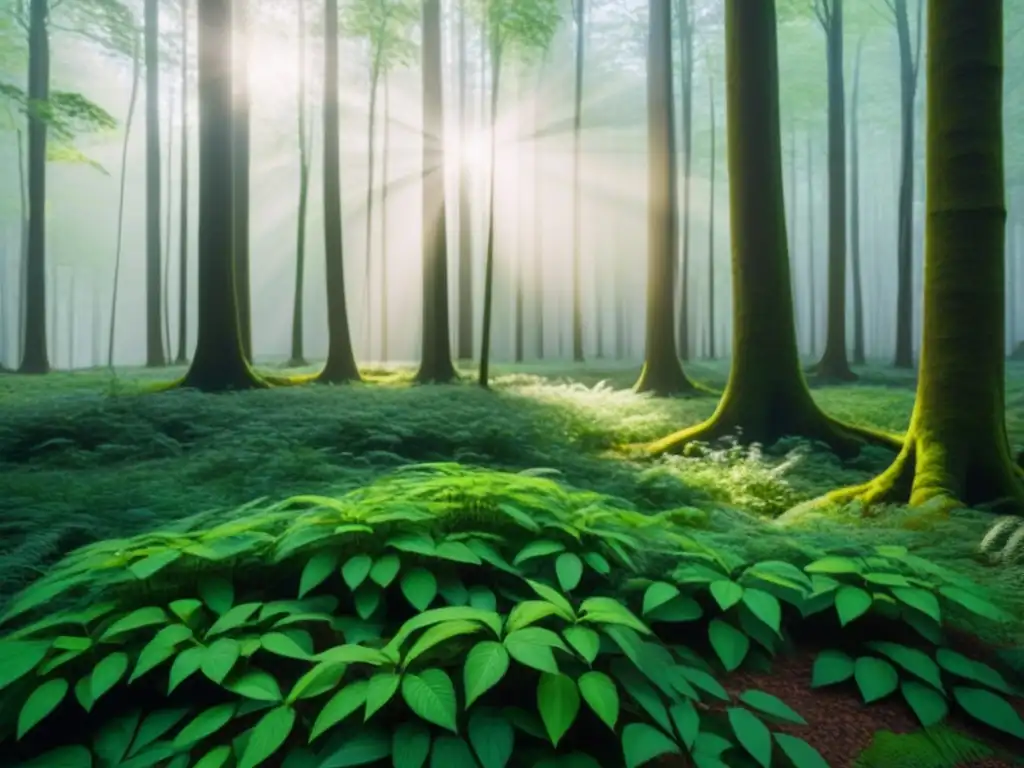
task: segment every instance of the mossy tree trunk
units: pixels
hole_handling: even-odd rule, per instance
[[[424,0],[422,7],[422,61],[421,65],[424,133],[422,145],[422,218],[423,293],[421,363],[415,379],[421,383],[447,383],[457,378],[451,357],[448,290],[446,205],[445,196],[444,118],[442,84],[442,44],[440,0]]]
[[[246,2],[235,4],[233,21],[235,40],[234,99],[232,153],[233,205],[233,242],[235,266],[235,290],[237,298],[240,333],[243,351],[247,360],[252,361],[252,329],[249,226],[250,222],[250,153],[251,133],[250,116],[249,49],[249,11]]]
[[[361,380],[355,359],[348,317],[344,275],[340,165],[339,47],[338,36],[338,0],[325,0],[324,27],[326,31],[324,49],[324,97],[323,101],[324,145],[323,193],[324,201],[324,246],[325,250],[328,329],[328,352],[326,364],[316,380],[323,383],[338,383]]]
[[[913,506],[929,502],[949,506],[989,504],[1024,513],[1024,485],[1011,457],[1005,425],[1004,227],[1005,217],[1002,120],[1003,66],[1002,4],[962,0],[933,0],[928,7],[926,182],[926,238],[923,334],[916,401],[904,448],[887,471],[868,484],[832,494],[830,500],[859,499],[866,503],[909,501]]]
[[[671,6],[666,0],[648,0],[647,86],[648,136],[648,259],[645,364],[635,387],[637,391],[663,396],[692,392],[697,389],[684,372],[677,353],[674,319],[674,268],[678,239],[678,182],[676,174],[673,103]]]
[[[198,5],[199,101],[199,234],[198,271],[198,328],[196,349],[191,365],[181,384],[209,392],[251,388],[265,385],[249,367],[242,347],[236,298],[233,250],[233,218],[224,212],[233,211],[232,146],[233,77],[232,34],[232,0],[202,0]]]
[[[850,256],[853,309],[853,363],[862,366],[865,362],[865,351],[861,257],[859,128],[858,113],[860,89],[860,70],[864,39],[863,35],[858,42],[854,66],[854,79],[851,100],[850,129],[850,208],[851,252]]]
[[[898,445],[897,439],[843,425],[827,417],[815,404],[803,378],[796,341],[785,218],[779,106],[778,53],[775,0],[726,0],[726,42],[728,155],[732,244],[733,326],[732,365],[726,389],[713,416],[704,423],[671,435],[647,447],[654,454],[681,450],[687,443],[735,435],[745,443],[770,444],[785,436],[799,436],[823,442],[842,455],[855,454],[865,439],[886,445]]]

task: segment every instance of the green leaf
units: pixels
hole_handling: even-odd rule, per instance
[[[352,557],[343,565],[341,570],[343,579],[350,590],[354,591],[365,581],[369,574],[372,566],[372,558],[364,554],[360,554]]]
[[[64,678],[57,678],[43,683],[34,690],[25,701],[19,713],[17,723],[17,739],[21,739],[27,732],[44,719],[57,708],[66,695],[69,689],[69,684]]]
[[[871,594],[858,587],[843,585],[838,589],[835,599],[835,607],[840,620],[840,624],[845,627],[848,623],[861,616],[869,610],[873,601]]]
[[[680,754],[679,746],[661,731],[645,723],[630,723],[624,727],[622,734],[622,743],[625,761],[625,768],[638,768],[658,757],[668,754]]]
[[[168,606],[169,610],[183,623],[188,624],[193,616],[204,604],[200,601],[195,599],[181,599],[170,602]]]
[[[258,669],[251,668],[235,680],[224,683],[224,688],[242,697],[254,700],[274,702],[281,701],[283,697],[278,682],[273,676],[266,672]]]
[[[107,656],[95,665],[91,675],[89,692],[93,703],[119,682],[127,670],[129,663],[129,658],[127,654],[122,652],[116,652]]]
[[[413,554],[432,556],[436,550],[436,545],[433,539],[429,534],[421,533],[410,533],[391,538],[386,542],[386,546],[391,547],[395,549]]]
[[[563,635],[569,644],[588,664],[592,664],[598,655],[600,648],[600,636],[594,631],[588,628],[580,626],[571,626],[563,630]]]
[[[700,717],[692,701],[687,700],[680,704],[675,704],[670,707],[670,716],[686,749],[692,751],[700,729]]]
[[[559,742],[574,722],[580,708],[580,694],[574,681],[564,674],[555,674],[545,673],[541,675],[537,690],[538,710],[552,744],[557,747]]]
[[[222,745],[213,748],[202,757],[192,768],[223,768],[232,756],[232,748],[227,745]]]
[[[402,677],[394,673],[378,673],[369,679],[366,697],[366,706],[364,716],[364,722],[369,720],[371,716],[387,704],[397,691]]]
[[[861,564],[850,558],[838,556],[826,556],[805,566],[804,571],[810,574],[859,574],[861,571]]]
[[[0,640],[0,691],[35,669],[45,657],[51,646],[49,641]]]
[[[497,607],[497,599],[493,591],[487,587],[482,585],[474,585],[469,588],[469,602],[470,606],[483,610],[490,611],[495,611]]]
[[[617,686],[609,676],[600,671],[589,671],[580,676],[577,683],[581,695],[591,709],[608,727],[614,731],[619,716],[620,702]]]
[[[559,637],[549,630],[537,627],[528,627],[509,633],[504,640],[504,646],[513,659],[524,665],[545,672],[554,674],[559,672],[551,647],[565,647]]]
[[[319,735],[332,728],[344,720],[366,703],[369,684],[368,680],[359,680],[346,686],[333,695],[322,709],[317,717],[309,736],[309,742],[315,740]]]
[[[200,664],[200,669],[209,679],[218,684],[222,682],[231,671],[241,655],[241,648],[238,641],[228,638],[220,638],[204,649]]]
[[[698,602],[689,596],[680,594],[646,614],[645,618],[650,622],[680,622],[691,621],[701,618],[703,610]]]
[[[527,600],[516,604],[512,609],[506,621],[505,630],[509,632],[524,628],[559,612],[557,607],[548,601],[540,600]]]
[[[259,641],[262,648],[272,654],[283,657],[304,660],[308,660],[313,657],[289,635],[278,632],[271,632],[261,636]]]
[[[468,727],[469,740],[483,768],[505,768],[513,754],[515,735],[511,722],[498,711],[482,709],[473,712],[469,718]]]
[[[107,628],[99,638],[100,642],[109,640],[131,631],[145,627],[168,622],[170,618],[163,608],[152,606],[138,609],[116,621]]]
[[[456,718],[456,698],[454,686],[448,674],[440,669],[427,669],[417,674],[407,673],[402,679],[402,696],[411,710],[422,719],[428,722],[457,733]]]
[[[611,567],[606,558],[598,552],[586,552],[583,556],[584,562],[599,574],[607,576],[611,571]]]
[[[184,708],[168,709],[154,711],[143,719],[135,734],[134,740],[128,753],[129,757],[134,755],[144,748],[155,742],[167,733],[185,717],[190,711]]]
[[[370,579],[382,588],[388,587],[394,580],[397,576],[400,570],[401,564],[400,558],[396,555],[392,553],[387,553],[376,560],[370,571]]]
[[[305,565],[301,575],[298,595],[300,599],[321,584],[338,568],[339,556],[335,550],[322,550],[313,555]]]
[[[330,648],[314,657],[322,663],[341,664],[347,664],[358,663],[379,666],[389,663],[389,655],[382,650],[355,644],[350,643]]]
[[[767,727],[758,717],[748,710],[737,707],[727,709],[727,717],[738,742],[757,762],[765,768],[769,768],[771,763],[772,741],[771,733]]]
[[[713,619],[709,624],[708,630],[710,643],[727,671],[732,671],[739,667],[749,651],[750,641],[747,635],[726,622],[719,619]]]
[[[393,768],[423,768],[429,756],[431,744],[431,734],[429,728],[421,721],[414,720],[401,723],[394,731],[392,742],[392,754]]]
[[[290,704],[302,699],[308,699],[317,697],[336,688],[345,674],[347,667],[342,663],[327,662],[319,664],[306,672],[297,680],[286,698],[286,702]]]
[[[910,607],[914,608],[930,617],[937,622],[941,622],[941,609],[937,598],[932,592],[918,588],[908,588],[896,587],[891,590],[893,596]]]
[[[484,627],[479,622],[464,620],[453,620],[434,625],[426,630],[417,640],[406,654],[402,661],[402,667],[406,668],[419,657],[436,646],[452,638],[476,633],[481,631]]]
[[[465,690],[466,708],[470,707],[479,697],[498,683],[507,672],[510,664],[509,653],[502,644],[490,640],[477,643],[470,651],[466,658],[463,676]]]
[[[642,613],[645,615],[663,605],[679,595],[681,591],[675,585],[664,582],[656,581],[649,586],[645,591],[642,608]]]
[[[92,768],[93,760],[91,752],[84,746],[75,745],[56,748],[48,751],[29,761],[22,763],[18,768]]]
[[[1014,691],[1008,684],[1000,673],[988,665],[968,658],[948,648],[939,648],[936,652],[936,660],[941,667],[952,674],[987,686],[1004,693],[1013,695]]]
[[[282,746],[294,727],[296,716],[295,710],[288,706],[279,706],[267,712],[251,730],[242,756],[238,764],[238,768],[254,768],[264,762]]]
[[[202,579],[198,586],[199,595],[203,602],[217,615],[222,615],[230,609],[234,602],[234,588],[232,583],[223,577],[214,576]]]
[[[583,571],[583,563],[579,556],[573,553],[566,552],[559,555],[555,565],[556,575],[560,586],[563,591],[570,592],[578,586],[581,580]]]
[[[527,584],[543,599],[555,606],[559,615],[563,617],[566,621],[575,621],[576,617],[575,613],[570,603],[564,596],[554,589],[542,583],[533,580],[527,579]]]
[[[829,768],[828,764],[818,751],[802,739],[784,733],[775,733],[773,738],[792,763],[794,768]]]
[[[868,647],[884,655],[901,667],[933,686],[941,692],[943,689],[939,666],[926,654],[920,650],[899,644],[888,642],[869,642]]]
[[[340,746],[322,755],[318,768],[344,768],[372,764],[391,756],[392,736],[390,731],[382,728],[361,727],[340,741]]]
[[[583,601],[580,606],[580,619],[589,623],[616,624],[628,627],[643,634],[651,635],[652,631],[626,607],[613,598],[603,597],[592,597]]]
[[[178,654],[171,666],[169,675],[168,696],[186,679],[199,670],[206,650],[204,647],[191,647]]]
[[[403,573],[400,584],[403,594],[411,605],[419,611],[425,611],[437,595],[438,590],[436,578],[431,572],[423,568],[417,567]]]
[[[560,542],[552,540],[540,539],[531,542],[525,546],[518,552],[513,561],[513,565],[518,566],[531,559],[548,556],[565,551],[565,545]]]
[[[805,719],[777,697],[759,690],[749,690],[740,695],[739,701],[756,710],[780,720],[801,725],[808,724]]]
[[[948,707],[945,697],[934,688],[914,680],[909,680],[901,682],[901,691],[907,703],[915,714],[922,725],[927,728],[942,721],[948,713]]]
[[[998,622],[1008,622],[1012,617],[1004,611],[991,603],[968,591],[954,585],[943,585],[938,590],[939,594],[977,615]]]
[[[874,584],[891,587],[907,587],[912,586],[906,577],[900,574],[880,572],[871,572],[863,574],[864,580],[869,583]]]
[[[746,588],[742,597],[742,601],[754,616],[778,634],[781,626],[781,607],[777,598],[768,592],[751,588]]]
[[[178,749],[188,749],[198,742],[218,732],[231,721],[235,714],[236,706],[233,702],[214,706],[203,711],[187,724],[174,739],[174,746]]]
[[[855,663],[854,676],[865,703],[871,703],[887,696],[897,689],[899,682],[898,673],[892,665],[885,661],[877,658],[864,656],[857,659]]]
[[[218,618],[207,632],[205,637],[209,638],[223,633],[244,625],[263,604],[259,602],[252,602],[234,606]]]
[[[137,579],[144,580],[154,575],[180,558],[183,554],[178,550],[167,550],[153,554],[131,564],[129,569]]]
[[[709,589],[712,595],[718,604],[722,611],[727,611],[742,599],[744,588],[732,580],[722,579],[711,582]]]
[[[854,660],[844,653],[836,650],[826,650],[819,653],[815,660],[813,667],[811,687],[816,688],[835,684],[845,681],[854,675],[855,666]]]
[[[973,718],[991,727],[1024,740],[1024,722],[1013,708],[1004,698],[985,689],[958,686],[953,688],[953,695],[957,703]]]
[[[476,768],[476,762],[468,744],[461,738],[449,735],[442,735],[434,740],[430,761],[430,768]]]
[[[439,543],[434,553],[436,557],[456,562],[476,565],[480,565],[482,561],[478,555],[465,544],[459,541],[449,541]]]

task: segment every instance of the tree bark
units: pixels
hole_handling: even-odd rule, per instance
[[[458,325],[458,359],[471,361],[473,354],[473,270],[471,186],[470,165],[464,158],[460,158],[458,177],[459,264],[458,281],[459,306]],[[469,135],[469,109],[468,100],[469,58],[467,49],[466,16],[465,3],[459,3],[458,20],[459,92],[459,123],[460,139],[465,142]]]
[[[247,2],[236,3],[233,11],[234,41],[234,99],[232,153],[233,244],[235,268],[235,288],[239,319],[239,329],[243,352],[248,362],[253,360],[250,259],[250,147],[251,139],[249,61],[249,11]]]
[[[449,318],[445,184],[444,129],[441,11],[440,0],[424,0],[422,7],[422,31],[423,37],[421,70],[422,82],[423,116],[422,167],[423,174],[422,197],[422,230],[423,290],[421,364],[416,376],[418,383],[447,383],[457,378],[451,357]]]
[[[306,232],[310,169],[309,150],[310,138],[307,126],[307,76],[305,0],[298,0],[297,9],[298,37],[298,89],[297,104],[299,164],[299,192],[296,231],[296,258],[289,366],[299,367],[306,364],[304,352],[304,294],[306,255]]]
[[[685,375],[677,353],[674,318],[674,264],[678,250],[678,200],[673,111],[671,6],[664,0],[648,0],[649,18],[647,61],[648,163],[648,260],[645,363],[635,388],[639,392],[649,392],[658,396],[667,396],[695,391],[696,387]]]
[[[388,300],[389,282],[388,250],[389,214],[389,172],[391,119],[390,72],[385,72],[383,80],[384,98],[383,135],[381,179],[381,280],[380,292],[381,352],[381,362],[386,363],[389,359],[389,304]]]
[[[250,368],[242,346],[236,296],[232,239],[234,230],[233,217],[224,213],[233,211],[232,146],[233,81],[232,0],[203,0],[198,3],[199,117],[199,189],[198,312],[197,341],[193,360],[180,385],[213,392],[261,387],[266,385]]]
[[[716,149],[716,119],[713,76],[709,74],[710,151],[709,192],[708,260],[708,355],[710,359],[715,359],[717,355],[715,326],[716,322],[715,301],[715,215]]]
[[[693,40],[692,6],[690,0],[677,0],[676,7],[677,34],[681,53],[680,105],[683,176],[680,247],[680,298],[677,321],[678,325],[677,336],[678,353],[681,360],[686,361],[690,358],[689,301],[690,225],[692,149]]]
[[[857,365],[865,365],[864,316],[861,265],[860,196],[859,124],[858,119],[860,75],[860,68],[864,39],[863,35],[858,42],[854,66],[854,80],[851,98],[850,133],[851,168],[850,189],[851,270],[853,310],[853,362]]]
[[[146,367],[160,367],[166,365],[162,328],[163,315],[162,308],[161,268],[162,264],[161,219],[161,177],[159,79],[159,0],[145,0],[144,11],[144,54],[146,73],[145,84],[146,96]]]
[[[576,28],[573,136],[573,239],[572,266],[572,328],[573,362],[584,362],[582,291],[582,197],[581,180],[582,158],[582,96],[583,92],[586,36],[585,31],[585,0],[572,0]]]
[[[325,366],[317,380],[324,383],[338,383],[361,380],[355,359],[348,320],[347,303],[345,288],[341,198],[340,154],[339,63],[338,25],[338,0],[325,0],[324,93],[323,111],[324,129],[324,161],[323,180],[327,306],[328,310],[328,354]]]
[[[490,356],[495,248],[495,211],[496,153],[496,127],[498,111],[501,64],[501,42],[494,31],[490,47],[491,71],[491,89],[489,131],[489,164],[486,247],[481,348],[478,384],[485,389],[489,387]],[[485,24],[484,34],[489,33]]]
[[[383,60],[385,27],[386,23],[386,16],[378,33],[379,37],[375,42],[374,58],[371,64],[367,132],[367,155],[368,171],[366,192],[365,259],[364,269],[365,281],[364,291],[365,301],[365,355],[370,356],[372,347],[372,254],[374,195],[374,178],[376,155],[376,119],[378,92]]]
[[[809,355],[813,357],[817,354],[817,324],[818,320],[817,303],[817,284],[815,270],[816,253],[815,248],[815,212],[813,146],[812,129],[808,126],[806,147],[807,157],[806,182],[808,199],[807,204],[807,217],[808,241],[807,250],[808,290],[808,305]]]
[[[189,243],[189,132],[188,89],[189,37],[188,33],[189,13],[189,0],[181,0],[182,33],[181,116],[179,245],[178,342],[175,364],[183,365],[188,362],[188,265]]]

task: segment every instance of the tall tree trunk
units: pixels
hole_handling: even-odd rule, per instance
[[[648,0],[649,19],[647,57],[648,177],[648,259],[645,364],[635,388],[639,392],[649,392],[659,396],[667,396],[695,390],[694,384],[685,375],[677,353],[673,307],[675,294],[673,276],[678,237],[678,198],[673,108],[671,6],[664,0]]]
[[[101,305],[101,282],[99,273],[95,270],[91,273],[90,288],[91,299],[90,304],[91,332],[91,368],[98,368],[102,363],[101,342],[102,338]]]
[[[496,31],[493,35],[490,53],[491,63],[491,92],[489,124],[489,164],[486,246],[480,364],[478,374],[478,384],[484,388],[489,388],[491,330],[493,307],[493,290],[495,247],[495,201],[497,124],[502,52]],[[484,34],[488,34],[486,24]]]
[[[799,194],[797,170],[797,137],[796,120],[790,122],[789,137],[790,141],[789,164],[791,198],[787,204],[787,211],[789,215],[789,222],[787,229],[789,236],[789,252],[795,265],[798,252],[798,228]],[[800,281],[794,270],[792,290],[798,337],[798,350],[800,346],[802,307],[804,301],[799,287]]]
[[[586,26],[585,0],[572,0],[576,30],[573,133],[573,230],[572,273],[572,323],[573,357],[574,362],[584,362],[582,300],[582,191],[581,187],[582,145],[581,125],[582,121],[582,98],[584,77]]]
[[[188,83],[189,45],[188,25],[189,21],[189,0],[181,0],[182,38],[181,105],[181,118],[179,244],[178,343],[175,359],[176,364],[183,365],[188,361],[187,345],[188,311],[188,292],[189,184],[189,139]]]
[[[27,374],[41,374],[49,371],[46,331],[46,228],[45,223],[47,128],[45,117],[38,109],[30,109],[27,122],[28,144],[27,179],[28,216],[25,283],[25,327],[23,349],[19,372]],[[45,103],[49,100],[50,60],[48,21],[49,9],[48,0],[31,0],[29,22],[29,55],[28,96],[32,105]]]
[[[516,167],[515,191],[516,195],[515,208],[516,234],[514,292],[513,300],[514,362],[518,364],[524,362],[524,343],[525,267],[525,242],[523,222],[525,218],[523,214],[524,202],[524,175],[522,171],[525,161],[525,152],[523,148],[524,125],[525,121],[523,113],[517,113],[516,122],[516,130],[519,137],[513,150]],[[524,67],[520,65],[517,72],[517,97],[520,104],[524,103],[526,92],[525,82],[526,72]]]
[[[459,305],[458,324],[458,359],[471,361],[473,354],[473,269],[471,187],[470,166],[465,158],[460,158],[458,177],[459,265],[458,279]],[[459,125],[460,141],[465,141],[469,134],[468,84],[469,76],[469,59],[467,50],[466,17],[465,3],[458,4],[459,108]]]
[[[76,288],[75,271],[73,267],[69,269],[67,293],[68,291],[67,312],[67,348],[68,370],[74,370],[75,366],[75,354],[76,306]]]
[[[850,129],[851,173],[850,185],[851,277],[852,281],[854,338],[853,349],[853,362],[857,365],[865,365],[864,315],[861,266],[860,194],[859,126],[858,119],[860,68],[864,39],[863,35],[858,42],[854,66],[854,79],[851,100]]]
[[[162,330],[163,315],[162,308],[161,269],[162,253],[161,230],[161,185],[159,55],[159,0],[144,0],[144,51],[146,74],[146,361],[147,367],[160,367],[166,364]]]
[[[823,442],[845,456],[859,451],[862,437],[889,444],[894,441],[850,428],[831,420],[817,407],[804,381],[797,348],[786,233],[780,122],[777,30],[774,0],[726,0],[726,61],[729,186],[732,241],[733,339],[730,378],[715,413],[706,422],[669,436],[649,446],[653,454],[681,450],[687,443],[737,435],[743,442],[768,445],[787,435],[799,436]]]
[[[388,296],[389,286],[388,241],[389,213],[389,170],[391,126],[390,72],[385,72],[383,80],[384,96],[384,115],[381,180],[381,284],[380,289],[381,361],[386,363],[389,359],[389,307]]]
[[[680,301],[677,320],[677,343],[680,358],[685,361],[690,357],[689,303],[690,217],[692,154],[692,132],[693,54],[693,21],[691,0],[677,0],[676,5],[677,34],[681,53],[680,105],[683,176],[679,281]]]
[[[168,88],[167,117],[166,121],[167,143],[167,157],[166,174],[164,234],[162,292],[162,311],[164,342],[164,348],[169,357],[172,348],[170,310],[170,274],[171,260],[173,193],[172,180],[174,92],[172,88]]]
[[[251,362],[253,358],[250,264],[250,147],[251,135],[250,112],[249,47],[250,30],[248,2],[235,3],[233,11],[235,76],[234,81],[235,108],[233,114],[232,159],[231,171],[232,177],[234,273],[242,349],[247,360]]]
[[[339,52],[338,33],[338,0],[325,0],[324,30],[326,30],[324,52],[325,67],[323,112],[324,128],[324,161],[323,182],[327,303],[328,311],[328,354],[325,366],[317,380],[326,383],[337,383],[360,380],[360,375],[355,359],[348,319],[344,274],[340,164]]]
[[[132,72],[132,82],[122,144],[116,240],[114,259],[113,284],[111,295],[111,308],[109,322],[107,362],[108,367],[113,371],[116,336],[116,322],[123,243],[123,231],[127,172],[128,166],[127,159],[134,114],[137,101],[141,76],[141,41],[137,32],[133,41]]]
[[[806,181],[808,198],[807,213],[808,243],[807,247],[808,293],[809,353],[812,357],[817,354],[817,333],[818,329],[817,294],[817,284],[815,272],[816,249],[815,234],[815,215],[816,211],[814,191],[814,171],[812,129],[808,126],[807,139],[807,158]]]
[[[714,83],[713,76],[709,73],[710,154],[709,187],[708,265],[708,355],[712,360],[717,357],[715,328],[716,324],[715,297],[715,215],[716,211],[715,202],[716,162],[716,110],[714,94]],[[795,193],[795,184],[793,188]]]
[[[371,63],[367,133],[367,157],[368,171],[366,192],[365,255],[364,273],[365,277],[364,295],[365,309],[365,326],[364,333],[366,354],[370,356],[372,345],[372,246],[373,234],[374,186],[376,138],[376,119],[378,91],[383,61],[385,28],[381,28],[378,32],[373,59]]]
[[[545,314],[546,282],[544,278],[543,241],[544,211],[543,198],[544,188],[541,170],[541,152],[540,117],[542,85],[549,53],[546,49],[538,66],[535,93],[532,105],[533,146],[532,157],[534,208],[533,221],[533,245],[534,257],[533,264],[534,280],[533,284],[535,307],[535,341],[537,360],[543,360],[545,355]]]
[[[949,509],[983,504],[1020,514],[1024,511],[1024,485],[1011,457],[1005,424],[1004,301],[1004,244],[1005,206],[1003,152],[1003,4],[970,0],[942,0],[929,3],[926,117],[927,212],[923,335],[916,400],[904,447],[890,468],[869,484],[834,494],[839,501],[857,497],[867,504],[904,501]]]
[[[298,119],[299,183],[298,213],[296,228],[296,258],[289,365],[298,367],[306,364],[304,353],[304,285],[305,281],[307,212],[310,175],[309,145],[311,141],[310,130],[307,126],[308,113],[307,102],[307,67],[306,46],[307,35],[305,11],[305,0],[298,0],[297,7],[298,35],[298,90],[297,115]]]
[[[923,27],[923,0],[918,0],[917,31],[916,49],[912,46],[907,5],[907,0],[894,0],[893,5],[900,57],[901,160],[900,164],[898,212],[896,331],[896,347],[893,365],[898,368],[912,368],[914,364],[913,347],[913,232],[915,104],[921,48],[921,34]]]
[[[233,79],[232,0],[202,0],[198,3],[199,119],[199,235],[198,258],[198,316],[197,341],[193,360],[181,385],[211,392],[266,386],[250,368],[242,346],[236,296],[235,263],[232,241],[234,230],[233,217],[224,213],[233,211],[232,147],[234,136],[232,121],[233,105]]]
[[[442,82],[443,61],[440,0],[424,0],[422,8],[423,45],[421,66],[424,133],[422,147],[422,214],[423,300],[421,365],[415,379],[422,383],[447,383],[457,378],[452,361],[449,322],[446,207],[445,201],[444,114]]]
[[[857,379],[849,366],[846,343],[846,215],[846,124],[845,117],[843,21],[843,0],[818,0],[823,10],[821,15],[826,38],[828,93],[828,241],[826,340],[825,350],[815,369],[816,375],[825,379],[847,381]]]
[[[1007,304],[1006,316],[1007,336],[1007,349],[1011,351],[1016,350],[1017,340],[1017,299],[1016,294],[1018,281],[1017,274],[1017,248],[1018,238],[1016,212],[1014,201],[1015,196],[1008,191],[1008,215],[1006,227],[1006,288],[1005,292]]]
[[[25,344],[25,336],[27,293],[28,247],[29,209],[25,145],[25,131],[20,128],[16,130],[19,195],[19,232],[17,314],[17,336],[16,353],[17,361],[21,361]]]

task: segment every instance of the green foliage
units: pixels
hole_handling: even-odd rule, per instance
[[[1024,562],[1024,520],[1018,517],[1005,517],[996,521],[991,527],[979,545],[980,553],[994,563],[1003,563],[1009,565],[1014,565]]]
[[[870,745],[857,758],[853,768],[954,768],[994,756],[995,752],[990,747],[948,727],[940,725],[905,734],[896,734],[889,731],[880,731],[875,734]]]
[[[358,0],[358,2],[346,3],[341,7],[339,22],[344,34],[369,41],[371,61],[377,64],[381,73],[385,73],[395,68],[410,66],[418,59],[418,46],[412,38],[412,29],[419,23],[421,3],[411,0]]]
[[[556,0],[475,0],[469,5],[478,20],[486,21],[492,56],[499,62],[510,54],[527,61],[547,50],[563,17],[564,4]]]

